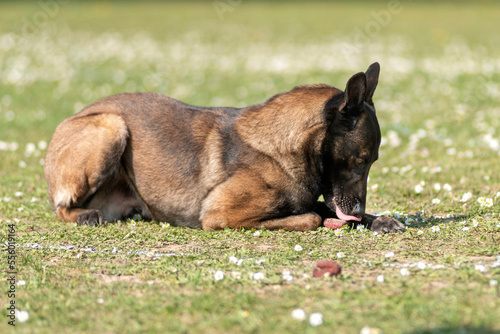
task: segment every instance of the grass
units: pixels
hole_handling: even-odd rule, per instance
[[[25,19],[30,20],[42,10],[39,4],[3,2],[0,23],[0,237],[7,241],[9,224],[16,224],[17,281],[15,302],[18,309],[30,312],[27,322],[16,322],[16,333],[76,332],[269,333],[359,333],[363,326],[377,327],[388,333],[500,333],[499,311],[500,247],[499,107],[500,51],[496,29],[500,11],[494,2],[402,3],[402,11],[390,16],[390,22],[358,44],[356,32],[375,20],[373,14],[388,9],[386,2],[324,3],[269,3],[244,1],[220,17],[211,3],[158,3],[70,2],[61,5],[54,15],[23,38]],[[395,216],[409,225],[402,234],[374,235],[367,230],[343,229],[341,237],[324,228],[308,233],[237,231],[205,232],[138,220],[114,223],[97,229],[58,222],[48,204],[42,164],[45,148],[57,124],[87,104],[105,96],[126,91],[158,91],[192,104],[246,106],[298,85],[325,82],[343,88],[348,78],[374,61],[380,61],[383,73],[374,99],[384,138],[379,160],[371,169],[368,191],[368,211]],[[312,278],[314,263],[328,258],[342,265],[342,275],[332,278]],[[323,324],[317,327],[290,317],[295,308],[323,313]],[[0,331],[14,332],[3,316]],[[215,271],[225,272],[223,280],[215,281]],[[10,300],[4,292],[1,299],[5,309]],[[0,265],[7,272],[6,254]]]

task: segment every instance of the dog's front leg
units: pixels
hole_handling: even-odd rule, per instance
[[[280,196],[280,192],[270,187],[257,176],[242,173],[233,176],[211,192],[203,202],[201,216],[202,229],[207,230],[220,230],[227,227],[235,229],[259,229],[264,228],[272,230],[282,229],[290,231],[304,231],[315,230],[323,223],[320,215],[314,212],[308,212],[300,214],[286,216],[286,213],[280,213],[280,203],[284,202]],[[284,216],[278,218],[279,213]]]
[[[362,219],[361,224],[365,225],[366,227],[374,232],[380,232],[384,233],[399,232],[404,230],[405,226],[401,222],[396,219],[392,217],[375,216],[373,215],[365,214]]]

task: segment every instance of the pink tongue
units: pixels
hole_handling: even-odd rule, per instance
[[[361,218],[359,217],[347,215],[342,212],[339,207],[335,204],[336,208],[336,214],[339,219],[347,221],[361,221]]]

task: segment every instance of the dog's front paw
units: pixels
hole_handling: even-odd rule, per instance
[[[396,219],[392,217],[376,217],[368,226],[368,228],[374,232],[381,232],[385,233],[398,232],[404,231],[405,227],[401,222]]]
[[[92,209],[91,209],[79,214],[76,221],[78,226],[79,225],[98,226],[104,225],[105,220],[104,216],[101,211]]]

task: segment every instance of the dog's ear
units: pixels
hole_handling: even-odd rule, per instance
[[[352,107],[361,105],[365,101],[365,97],[367,86],[367,82],[365,73],[361,72],[354,75],[348,80],[345,91],[346,99],[346,105]]]
[[[371,64],[367,70],[366,73],[367,88],[367,92],[365,100],[370,104],[373,105],[373,101],[372,99],[373,95],[378,83],[378,81],[380,70],[380,66],[378,62],[374,62],[376,63]]]
[[[366,78],[365,73],[361,72],[351,77],[348,81],[345,91],[334,96],[328,101],[325,107],[326,112],[325,114],[327,122],[334,122],[337,126],[336,130],[342,132],[347,131],[351,131],[355,126],[360,113],[363,110],[360,106],[365,102],[366,86]]]

